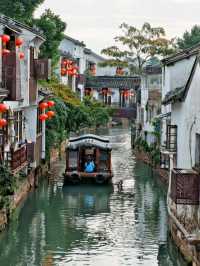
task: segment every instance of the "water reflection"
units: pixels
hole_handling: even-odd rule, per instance
[[[21,210],[17,221],[13,222],[8,230],[0,235],[0,265],[65,265],[91,265],[100,266],[105,265],[116,266],[120,265],[176,266],[185,265],[167,235],[167,218],[165,200],[165,191],[161,184],[158,184],[149,167],[139,162],[135,163],[130,146],[129,132],[117,129],[105,133],[111,135],[111,139],[114,144],[113,157],[113,167],[115,175],[112,186],[75,186],[62,187],[61,179],[49,185],[44,180],[38,190],[31,194]],[[116,184],[119,180],[123,180],[122,190],[118,191]]]

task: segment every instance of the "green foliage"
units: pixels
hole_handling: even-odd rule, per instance
[[[42,87],[47,88],[52,91],[53,94],[60,99],[66,103],[73,104],[71,105],[79,106],[81,103],[80,99],[77,97],[76,93],[75,93],[67,86],[58,82],[58,80],[54,79],[53,81],[53,79],[49,81],[40,80],[39,82]]]
[[[13,195],[14,191],[15,183],[15,179],[14,177],[8,169],[9,168],[1,164],[0,167],[0,209],[2,209],[4,207],[8,207],[9,201],[9,196]]]
[[[194,25],[190,31],[185,31],[185,32],[182,37],[183,38],[178,38],[177,43],[178,47],[181,49],[186,49],[191,47],[199,43],[200,43],[200,26],[198,25]]]
[[[59,53],[58,48],[60,44],[60,43],[64,37],[64,33],[66,26],[65,22],[63,22],[59,16],[54,14],[50,9],[47,9],[42,15],[39,19],[35,19],[34,22],[44,33],[44,35],[46,38],[46,40],[40,49],[40,57],[47,58],[51,58],[52,60],[52,67],[54,68],[57,64],[60,56]]]
[[[165,36],[165,30],[161,27],[153,27],[148,23],[144,23],[141,29],[129,25],[124,23],[119,27],[122,31],[122,35],[115,37],[115,41],[120,43],[126,50],[121,50],[116,46],[112,46],[102,50],[102,53],[112,58],[106,62],[105,60],[104,66],[109,65],[113,66],[116,63],[116,66],[121,66],[117,64],[119,62],[127,63],[131,61],[135,61],[134,63],[134,67],[137,68],[137,72],[141,73],[145,64],[148,59],[157,55],[165,56],[174,52],[174,40],[168,40]]]
[[[56,116],[50,120],[47,120],[46,125],[46,143],[47,159],[51,158],[50,157],[50,152],[51,148],[55,147],[59,148],[61,143],[68,137],[70,132],[76,132],[83,128],[88,127],[96,127],[101,125],[105,125],[109,120],[110,110],[98,102],[93,100],[89,97],[85,97],[83,102],[80,101],[75,94],[70,91],[67,87],[56,83],[56,81],[46,83],[45,81],[40,83],[44,85],[50,84],[54,87],[51,87],[52,91],[58,93],[52,100],[56,103],[52,110],[55,110]]]
[[[3,1],[4,0],[0,1],[0,12],[5,15],[15,19],[21,22],[25,23],[29,25],[32,25],[33,14],[37,7],[45,1],[43,0],[9,0]]]

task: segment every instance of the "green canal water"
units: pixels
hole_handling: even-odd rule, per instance
[[[113,169],[114,173],[113,186],[92,186],[88,185],[63,187],[63,180],[59,176],[65,167],[64,162],[60,162],[60,173],[56,174],[54,181],[49,183],[45,180],[41,181],[40,187],[29,195],[19,211],[17,218],[12,222],[7,230],[0,235],[0,266],[50,265],[93,266],[126,266],[130,265],[135,266],[143,265],[148,266],[181,266],[185,265],[168,235],[166,203],[166,192],[156,177],[152,175],[151,169],[135,159],[130,148],[130,135],[128,130],[116,129],[111,129],[101,134],[109,135],[113,146]],[[118,191],[116,184],[119,180],[123,180],[123,191]]]

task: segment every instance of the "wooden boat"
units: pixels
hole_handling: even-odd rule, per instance
[[[90,134],[86,134],[81,136],[69,139],[68,145],[66,149],[66,168],[64,178],[65,184],[68,183],[78,184],[82,182],[88,182],[88,181],[99,184],[105,184],[110,182],[112,178],[111,153],[111,146],[109,140],[105,138]],[[86,171],[86,165],[91,162],[95,165],[93,171],[89,172]]]

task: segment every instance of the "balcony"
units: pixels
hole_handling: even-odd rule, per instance
[[[190,205],[198,205],[200,200],[199,201],[200,189],[200,178],[199,174],[195,171],[194,170],[180,169],[173,169],[172,172],[171,193],[171,197],[173,201],[177,204]]]
[[[21,147],[14,151],[12,149],[11,154],[11,169],[13,173],[15,173],[19,171],[24,168],[24,167],[28,165],[27,150],[27,145],[25,144],[26,145],[22,145]]]

